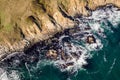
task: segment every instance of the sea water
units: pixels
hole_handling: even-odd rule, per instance
[[[36,47],[31,51],[28,50],[28,53],[41,54],[39,55],[35,55],[38,56],[37,61],[29,62],[29,58],[27,62],[27,58],[24,52],[20,54],[16,54],[16,56],[12,56],[8,59],[0,64],[0,80],[120,80],[120,10],[117,8],[113,6],[109,5],[106,6],[98,9],[94,11],[92,11],[91,16],[87,17],[83,16],[81,18],[77,18],[75,19],[79,21],[79,25],[75,28],[71,29],[74,30],[72,33],[68,33],[67,31],[63,33],[58,37],[57,37],[59,41],[55,44],[55,42],[52,42],[50,46],[54,44],[56,48],[61,47],[62,50],[71,58],[67,60],[66,61],[61,59],[61,55],[60,54],[57,60],[45,59],[44,55],[49,47],[45,45]],[[91,36],[92,34],[95,38],[97,43],[88,44],[86,41],[86,37]],[[61,67],[62,64],[66,65],[66,64],[70,62],[75,63],[71,65],[66,67]],[[66,42],[68,42],[72,46],[71,49],[68,47]],[[72,55],[72,53],[76,54],[78,56],[77,58]],[[22,61],[22,58],[26,58],[24,59]]]

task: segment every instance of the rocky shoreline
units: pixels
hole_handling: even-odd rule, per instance
[[[62,71],[68,70],[69,71],[75,71],[82,68],[86,65],[88,64],[87,61],[87,59],[91,59],[92,55],[90,52],[93,51],[97,51],[102,49],[103,47],[102,40],[106,39],[106,35],[104,32],[104,28],[100,26],[105,23],[106,23],[105,27],[108,29],[109,26],[107,26],[107,21],[110,21],[114,26],[119,20],[119,14],[120,12],[118,8],[112,5],[107,5],[104,7],[96,9],[96,11],[92,12],[92,15],[88,17],[83,16],[80,18],[76,18],[76,21],[77,25],[72,28],[66,29],[53,35],[53,37],[51,37],[45,40],[39,42],[28,48],[24,49],[24,51],[18,52],[14,52],[14,53],[7,56],[6,58],[2,59],[1,63],[0,64],[2,64],[1,67],[5,65],[6,66],[20,66],[21,64],[25,64],[27,63],[28,65],[37,63],[41,62],[45,60],[52,62],[56,66]],[[114,17],[116,18],[115,21],[117,22],[112,22]]]
[[[52,38],[39,42],[33,46],[29,48],[23,52],[15,52],[9,55],[5,58],[2,60],[1,60],[0,64],[3,64],[0,67],[9,66],[20,66],[22,64],[29,63],[27,64],[36,63],[40,60],[45,60],[43,59],[54,61],[60,60],[61,57],[61,61],[62,60],[66,62],[62,64],[59,64],[59,68],[64,69],[70,66],[73,66],[74,64],[74,62],[70,61],[71,59],[72,61],[72,57],[66,52],[65,53],[64,47],[65,49],[64,45],[65,46],[71,50],[74,48],[74,45],[70,43],[70,39],[76,35],[72,35],[73,33],[77,33],[82,30],[78,27],[75,27],[71,29],[67,29],[62,32],[55,34]],[[83,52],[82,54],[82,47],[78,47],[80,46],[76,47],[77,52],[71,51],[70,53],[76,60],[80,59],[78,58],[84,54]],[[86,36],[85,42],[89,44],[97,43],[96,42],[96,40],[94,36],[93,35],[89,35],[87,36],[83,34],[80,34],[82,38]],[[71,36],[71,38],[66,36],[64,36],[62,35],[67,35]],[[85,30],[90,30],[90,28],[85,28]],[[63,38],[61,37],[63,36]],[[62,40],[62,44],[61,42]],[[68,61],[69,59],[69,62]]]
[[[35,2],[31,0],[33,2],[28,4],[31,5],[31,10],[30,12],[29,10],[28,13],[23,13],[25,14],[19,17],[22,17],[21,20],[16,23],[17,26],[21,26],[23,25],[27,26],[29,28],[21,27],[20,27],[19,32],[20,30],[20,36],[22,36],[19,41],[14,41],[14,39],[12,43],[6,38],[2,37],[0,38],[4,38],[4,41],[2,42],[0,42],[0,61],[7,57],[9,55],[15,52],[22,52],[27,50],[28,52],[30,48],[31,50],[32,48],[32,46],[38,44],[41,40],[41,42],[47,39],[49,40],[49,38],[53,36],[53,35],[57,33],[58,34],[62,31],[68,28],[70,28],[74,27],[78,25],[77,22],[77,17],[81,17],[81,14],[84,15],[90,16],[91,11],[98,9],[110,3],[111,4],[115,6],[119,7],[119,3],[120,1],[113,3],[115,2],[110,1],[102,2],[105,4],[99,4],[94,8],[90,7],[90,1],[94,3],[93,1],[89,0],[81,2],[80,2],[77,0],[74,1],[79,3],[78,4],[74,4],[70,3],[73,1],[68,2],[71,4],[68,6],[71,10],[66,10],[66,8],[65,4],[63,4],[59,6],[59,2],[58,4],[56,4],[57,2],[56,1],[52,1],[50,0],[50,5],[47,4],[48,3],[41,0],[41,2],[37,2],[40,0],[36,0]],[[23,19],[27,17],[26,15],[32,15],[32,26],[31,23],[31,19],[29,16],[28,19],[30,20],[30,24],[25,23]],[[38,8],[35,4],[39,5],[43,5],[41,6],[42,10],[42,14],[41,12],[36,12],[32,9]],[[76,10],[72,9],[70,6],[71,6],[75,7],[76,5]],[[52,4],[55,4],[55,8],[53,9],[51,5]],[[50,10],[48,9],[48,5],[49,6],[51,7],[49,8],[53,10]],[[81,4],[83,4],[83,6],[78,6]],[[34,15],[31,11],[33,11],[35,13]],[[3,34],[1,33],[0,35],[3,35],[4,33]],[[15,34],[14,32],[12,35]],[[46,4],[42,4],[45,3],[47,3]],[[29,12],[31,14],[28,14]],[[39,17],[42,16],[42,18]],[[39,24],[40,22],[41,24],[41,25]],[[60,2],[62,3],[61,0]],[[37,24],[37,28],[36,26]],[[12,37],[9,39],[11,39]],[[40,4],[37,4],[38,3]],[[81,8],[82,7],[84,8]],[[85,13],[86,12],[88,13]]]

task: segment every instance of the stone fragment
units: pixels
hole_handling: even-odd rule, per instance
[[[57,52],[56,50],[50,50],[46,53],[46,57],[52,59],[57,59],[57,55],[58,57]]]
[[[87,39],[87,43],[91,44],[96,42],[95,37],[93,36],[88,36]]]

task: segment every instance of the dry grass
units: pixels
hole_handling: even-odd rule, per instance
[[[19,40],[23,39],[23,34],[25,35],[26,36],[31,36],[36,35],[32,33],[33,29],[35,29],[37,34],[38,32],[36,27],[31,28],[30,26],[34,25],[33,24],[33,22],[27,17],[31,16],[31,15],[36,17],[41,23],[43,30],[47,30],[47,28],[53,26],[53,25],[48,26],[47,23],[48,21],[48,24],[53,24],[51,23],[50,22],[50,18],[48,17],[48,13],[51,16],[53,16],[56,12],[60,14],[58,7],[60,5],[64,10],[65,11],[71,16],[75,15],[75,13],[79,14],[80,13],[86,13],[86,10],[83,9],[85,9],[84,6],[86,6],[87,1],[85,0],[0,0],[0,43],[7,41],[11,44],[12,44],[17,41],[21,41]],[[119,6],[120,6],[120,0],[88,0],[88,6],[91,8],[95,8],[97,6],[103,5],[107,3],[114,3]],[[61,19],[62,19],[65,17],[61,18],[62,14],[59,18],[59,15],[56,16],[58,17],[54,16],[58,22],[59,23],[61,23]],[[23,33],[22,35],[21,32],[22,30],[23,32]],[[66,21],[67,21],[67,19],[63,20]],[[47,27],[44,26],[47,25]],[[82,4],[82,8],[81,6]],[[52,27],[51,29],[53,29]],[[105,1],[107,2],[104,2]]]

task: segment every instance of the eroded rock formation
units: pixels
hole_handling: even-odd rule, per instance
[[[29,47],[35,43],[42,40],[46,39],[50,37],[54,34],[63,30],[67,28],[73,27],[76,25],[75,18],[80,16],[82,15],[86,16],[90,15],[90,11],[93,10],[95,10],[97,7],[102,6],[108,4],[113,4],[119,7],[120,5],[120,0],[0,0],[0,58],[2,58],[11,53],[12,52],[18,51],[22,51],[24,49]]]

